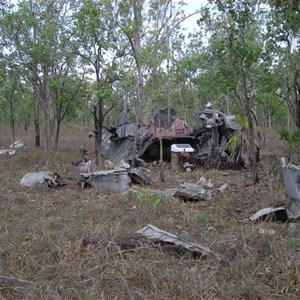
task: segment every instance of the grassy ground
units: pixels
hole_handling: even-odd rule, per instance
[[[70,162],[79,158],[79,146],[91,147],[92,143],[86,136],[86,132],[69,130],[62,133],[61,150],[51,152],[47,158],[41,149],[34,149],[31,135],[19,131],[19,136],[23,137],[28,147],[19,151],[12,157],[0,156],[0,299],[216,299],[295,299],[300,297],[300,223],[263,222],[254,224],[249,221],[249,216],[260,208],[285,203],[282,178],[266,175],[277,162],[276,154],[264,151],[259,173],[265,176],[259,185],[253,187],[246,171],[226,170],[218,171],[199,168],[194,173],[172,173],[166,165],[166,184],[159,183],[158,170],[151,168],[154,184],[136,195],[131,193],[120,194],[108,193],[93,189],[80,189],[76,184],[80,177],[79,172]],[[212,258],[197,260],[188,257],[178,258],[151,247],[144,247],[131,251],[122,251],[113,243],[106,243],[114,238],[129,235],[149,223],[175,234],[185,231],[189,233],[193,241],[209,247],[227,258],[227,262],[221,262]],[[183,181],[195,182],[202,176],[211,179],[216,188],[227,182],[231,187],[222,194],[215,192],[212,202],[189,203],[167,196],[160,196],[147,189],[160,190],[178,186]],[[69,185],[59,189],[49,189],[43,186],[25,189],[18,185],[24,173],[41,170],[55,171],[65,178]],[[100,240],[102,246],[84,246],[82,242],[86,238]],[[9,137],[4,130],[0,140],[0,146],[9,146]],[[260,234],[259,228],[276,230],[274,235]]]

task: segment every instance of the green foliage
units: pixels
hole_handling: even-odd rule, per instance
[[[228,141],[226,147],[230,152],[233,152],[239,144],[240,142],[240,136],[239,138],[238,134],[233,134],[229,140]]]
[[[300,128],[300,117],[297,111],[300,89],[298,84],[300,71],[299,60],[300,56],[299,45],[300,34],[299,11],[300,9],[298,1],[271,1],[269,3],[270,7],[267,22],[266,45],[268,53],[273,57],[272,64],[273,62],[272,68],[274,71],[272,75],[278,79],[276,90],[276,94],[284,100],[288,107],[297,128]]]
[[[291,159],[290,159],[292,163],[299,164],[300,162],[300,130],[294,130],[292,131],[285,128],[281,128],[283,129],[279,130],[280,138],[284,141],[286,142],[288,149],[289,150]]]
[[[148,190],[137,188],[135,191],[135,195],[138,200],[142,203],[148,203],[155,208],[156,208],[160,207],[162,203],[161,204],[162,199],[161,196],[156,193],[151,192]]]
[[[17,5],[7,2],[1,4],[0,17],[2,55],[0,59],[1,69],[11,69],[18,70],[21,88],[26,87],[26,97],[15,96],[14,101],[17,120],[31,119],[33,114],[32,95],[27,94],[38,86],[40,98],[44,95],[45,86],[50,88],[53,115],[61,108],[62,115],[57,118],[64,117],[66,121],[72,121],[85,115],[88,119],[88,113],[81,108],[90,104],[92,95],[104,105],[104,110],[110,111],[108,117],[112,118],[125,107],[132,107],[131,113],[139,112],[139,116],[159,106],[174,107],[180,115],[191,123],[193,111],[200,109],[210,100],[218,110],[230,112],[235,105],[243,112],[250,108],[255,109],[260,122],[277,127],[285,126],[287,111],[297,120],[297,103],[300,93],[296,83],[299,82],[299,4],[294,1],[272,1],[261,5],[256,1],[228,1],[212,0],[203,8],[199,10],[198,27],[187,41],[181,28],[185,16],[183,11],[184,1],[155,0],[151,1],[124,0],[84,1],[29,1],[21,0]],[[3,90],[9,91],[2,82],[1,91],[2,122],[7,121],[8,104]],[[92,85],[92,92],[86,90],[86,84],[80,84],[83,73],[99,83]],[[142,100],[145,106],[140,110]]]

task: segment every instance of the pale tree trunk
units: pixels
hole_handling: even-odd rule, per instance
[[[55,150],[59,149],[58,148],[59,138],[60,133],[61,121],[59,120],[57,120],[56,125],[55,141]]]
[[[15,89],[13,89],[11,93],[10,100],[10,122],[12,134],[12,138],[13,150],[15,147],[14,148],[15,139],[15,119],[14,110],[13,99],[13,95],[15,91]]]
[[[51,147],[52,138],[54,130],[54,119],[53,106],[53,102],[50,94],[49,85],[49,80],[48,67],[44,65],[43,76],[43,82],[42,86],[43,90],[41,91],[43,104],[44,114],[44,132],[45,138],[44,149],[47,154],[50,151]]]
[[[295,115],[296,122],[296,126],[298,130],[300,127],[300,75],[296,72],[294,80],[294,87],[295,99],[295,103],[296,109],[295,107],[296,117]]]
[[[34,83],[33,89],[34,113],[34,119],[35,137],[35,147],[40,147],[40,124],[39,107],[39,97],[36,85],[36,83]]]
[[[39,103],[39,95],[37,86],[38,84],[38,76],[37,65],[35,61],[34,61],[32,66],[34,82],[33,84],[33,88],[34,114],[34,118],[35,138],[35,147],[40,147],[40,122]],[[37,37],[37,29],[36,25],[34,25],[32,31],[33,29],[33,42],[36,43]],[[33,6],[33,2],[34,1],[30,0],[30,3],[31,11],[34,11]]]
[[[237,98],[238,98],[240,107],[241,107],[243,113],[245,113],[247,120],[248,124],[247,137],[249,143],[250,151],[250,155],[249,157],[250,161],[250,165],[252,168],[252,174],[253,184],[259,183],[258,182],[258,176],[257,161],[256,156],[257,152],[255,140],[255,131],[253,119],[251,109],[252,111],[252,103],[254,103],[254,99],[253,97],[249,97],[249,92],[247,91],[246,80],[246,76],[244,76],[243,81],[242,83],[239,83],[235,90]]]
[[[257,151],[256,150],[255,137],[255,133],[253,120],[251,112],[250,99],[247,99],[246,106],[246,112],[247,120],[249,125],[248,136],[250,147],[250,160],[252,167],[252,176],[253,182],[254,184],[259,182],[258,177],[257,161],[256,156]]]
[[[287,129],[290,130],[291,130],[291,122],[290,117],[291,119],[290,114],[290,112],[287,108]]]
[[[162,135],[161,124],[159,116],[159,114],[158,113],[159,128],[160,132],[159,139],[160,155],[160,178],[161,182],[165,182],[164,170],[163,155],[163,146]]]
[[[143,1],[135,0],[133,1],[134,23],[134,31],[133,36],[126,34],[130,44],[136,66],[137,78],[137,87],[138,109],[138,123],[142,126],[146,121],[144,114],[145,102],[144,89],[144,85],[142,69],[141,54],[142,49],[141,42],[141,32],[143,23],[142,18],[142,11]]]

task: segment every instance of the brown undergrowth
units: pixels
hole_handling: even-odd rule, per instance
[[[109,193],[93,189],[80,189],[76,184],[79,179],[79,171],[70,163],[80,156],[78,146],[91,147],[93,143],[85,136],[86,132],[63,131],[61,150],[51,152],[46,158],[42,149],[35,149],[30,134],[22,133],[28,148],[19,150],[13,157],[0,156],[0,299],[297,299],[300,295],[300,223],[263,222],[254,224],[249,221],[249,216],[261,208],[285,203],[282,180],[276,173],[276,160],[271,171],[268,167],[270,157],[266,154],[260,166],[262,178],[259,185],[252,186],[248,170],[207,170],[200,168],[191,173],[174,173],[166,167],[166,184],[158,183],[159,172],[152,170],[155,183],[150,187],[146,187],[137,195],[131,192],[123,194]],[[227,258],[226,262],[210,259],[196,260],[189,257],[178,258],[148,246],[129,251],[121,251],[111,240],[131,234],[149,223],[175,234],[185,231],[189,233],[193,241],[209,247]],[[211,179],[216,188],[227,182],[231,187],[222,194],[215,192],[212,201],[195,203],[183,202],[172,197],[158,195],[152,191],[178,187],[182,181],[196,182],[202,176]],[[68,185],[59,189],[37,187],[25,189],[18,185],[24,173],[41,170],[54,171],[66,178]],[[84,237],[106,242],[102,246],[82,245]],[[259,228],[276,230],[274,235],[260,234]],[[1,140],[2,146],[8,146],[9,138],[2,135]]]

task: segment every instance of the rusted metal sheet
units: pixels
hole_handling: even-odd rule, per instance
[[[176,118],[170,127],[166,128],[161,127],[156,127],[155,124],[151,124],[149,129],[153,136],[157,138],[162,137],[172,137],[187,136],[191,135],[192,131],[186,124],[182,119]]]

